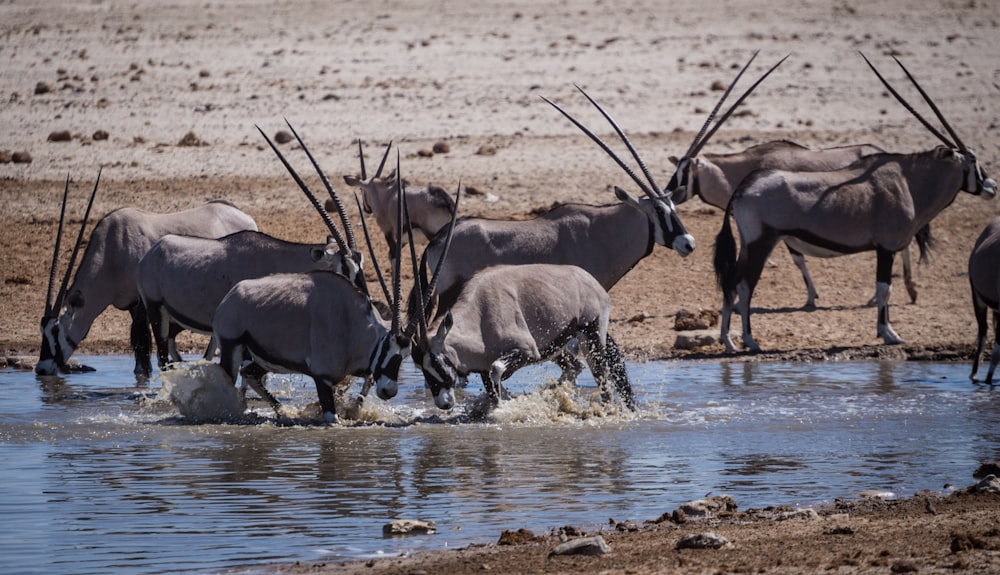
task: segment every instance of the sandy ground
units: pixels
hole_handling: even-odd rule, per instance
[[[734,1],[617,2],[574,0],[555,2],[235,2],[156,1],[51,3],[0,0],[0,160],[24,160],[0,163],[0,347],[8,357],[34,356],[63,179],[72,177],[71,221],[77,224],[99,166],[104,168],[95,214],[130,205],[161,212],[190,207],[211,198],[227,198],[255,216],[262,230],[290,241],[317,241],[326,235],[323,226],[254,129],[255,123],[272,135],[292,121],[335,182],[358,171],[355,142],[361,138],[370,159],[390,140],[400,146],[403,174],[415,183],[473,187],[481,193],[463,197],[462,214],[521,218],[558,202],[610,203],[613,184],[638,192],[612,161],[539,98],[551,97],[613,143],[609,128],[572,85],[580,84],[616,116],[663,184],[673,170],[667,157],[682,154],[719,94],[714,84],[727,82],[755,49],[761,52],[753,74],[787,54],[792,55],[705,149],[723,153],[782,137],[815,147],[869,142],[900,153],[926,149],[938,142],[887,95],[856,52],[865,51],[914,103],[918,100],[888,56],[897,55],[911,68],[988,171],[996,170],[1000,47],[996,39],[1000,10],[989,2],[889,1],[815,3],[780,0],[763,4]],[[972,242],[1000,203],[963,194],[932,223],[939,242],[929,265],[916,266],[919,301],[910,305],[897,277],[892,323],[908,344],[886,347],[875,336],[875,310],[864,305],[874,291],[874,253],[809,263],[820,293],[818,310],[802,310],[806,291],[785,251],[776,250],[755,295],[755,336],[766,352],[746,359],[880,357],[970,359],[975,333],[965,266]],[[989,543],[941,560],[950,532],[986,513],[995,524],[996,499],[952,497],[936,503],[937,515],[894,504],[867,510],[863,522],[880,528],[830,540],[838,545],[809,545],[826,523],[794,530],[803,551],[785,556],[787,524],[736,521],[740,551],[688,555],[671,551],[662,528],[643,535],[614,534],[615,559],[548,560],[538,548],[493,548],[470,564],[460,553],[407,564],[396,572],[537,572],[779,571],[886,571],[905,556],[924,572],[950,565],[986,572],[976,561],[995,561],[996,533],[978,535]],[[612,332],[633,359],[724,357],[718,344],[687,352],[675,348],[674,318],[679,310],[719,309],[710,256],[722,214],[697,200],[678,207],[699,248],[688,259],[659,247],[612,290]],[[127,314],[109,309],[95,324],[80,353],[122,352],[127,348]],[[285,144],[285,153],[320,188],[297,148]],[[440,141],[449,145],[449,153],[421,154]],[[937,540],[909,536],[910,528],[936,533]],[[197,350],[205,339],[189,336],[181,345]],[[542,558],[523,564],[513,558],[533,553]]]

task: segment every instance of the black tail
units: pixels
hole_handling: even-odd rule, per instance
[[[918,262],[922,264],[928,263],[928,257],[929,251],[935,247],[937,240],[932,236],[930,224],[928,223],[919,230],[915,236],[920,254]]]
[[[736,270],[737,258],[736,245],[730,222],[733,201],[731,197],[724,215],[723,225],[716,238],[714,256],[714,266],[716,274],[717,284],[723,294],[725,306],[731,306],[733,302],[736,284]]]

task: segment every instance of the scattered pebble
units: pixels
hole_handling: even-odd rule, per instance
[[[432,150],[425,149],[421,149],[417,151],[417,156],[426,158],[433,157],[434,153]]]
[[[285,144],[293,140],[292,134],[285,130],[279,130],[274,136],[274,141],[280,144]]]
[[[72,137],[71,132],[67,130],[61,130],[52,132],[48,136],[48,141],[53,142],[64,142],[71,141]]]
[[[103,141],[109,139],[109,133],[102,129],[98,129],[93,133],[92,138],[95,141]]]
[[[611,553],[612,549],[601,536],[595,536],[575,539],[560,544],[551,550],[549,556],[566,555],[603,555]]]
[[[733,512],[737,511],[738,507],[735,501],[731,496],[725,495],[718,495],[713,497],[692,501],[684,504],[679,508],[688,518],[697,517],[708,517],[723,512]]]
[[[434,144],[432,148],[433,153],[438,154],[446,154],[450,152],[450,146],[447,142],[439,141]]]
[[[685,309],[681,309],[675,314],[674,329],[677,331],[691,331],[708,329],[717,325],[719,321],[720,315],[718,311],[714,310],[699,310],[696,312]]]
[[[675,545],[675,549],[718,549],[732,546],[732,543],[724,537],[718,535],[712,532],[699,533],[683,536]]]
[[[42,95],[48,93],[52,91],[52,87],[48,84],[44,82],[37,82],[34,91],[34,95]]]
[[[497,150],[494,146],[490,145],[482,145],[477,149],[476,155],[487,156],[496,156]]]
[[[33,159],[30,153],[26,151],[20,151],[14,152],[11,156],[11,161],[16,164],[25,164],[32,163]]]
[[[718,341],[717,334],[706,332],[701,333],[695,332],[688,332],[678,334],[675,340],[674,349],[689,351],[704,347],[715,345]]]
[[[431,521],[400,519],[387,524],[383,526],[383,536],[389,537],[403,535],[430,534],[434,534],[437,532],[435,522]]]
[[[207,144],[198,137],[193,131],[190,131],[184,135],[178,143],[178,146],[185,147],[194,147],[207,146]]]
[[[516,531],[504,530],[501,535],[498,541],[498,545],[517,545],[532,541],[538,540],[538,537],[531,531],[527,529],[521,528]]]

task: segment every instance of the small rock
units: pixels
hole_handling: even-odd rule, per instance
[[[4,150],[0,150],[0,164],[6,164],[12,162],[12,154],[9,152]]]
[[[711,84],[710,89],[713,91],[724,91],[727,89],[727,85],[723,81],[719,80],[716,80]]]
[[[292,134],[285,130],[282,130],[277,132],[274,136],[274,140],[279,144],[285,144],[293,140]]]
[[[717,514],[721,512],[733,512],[737,511],[738,507],[735,501],[731,496],[725,495],[720,495],[693,501],[686,503],[679,508],[688,518],[693,517],[705,517]]]
[[[478,148],[476,155],[487,156],[495,156],[497,152],[496,147],[489,145],[483,145]]]
[[[474,186],[467,185],[464,190],[464,194],[472,196],[480,196],[485,195],[485,192]]]
[[[434,153],[432,150],[425,149],[421,149],[417,151],[417,156],[420,157],[426,158],[433,157]]]
[[[182,138],[178,143],[178,146],[185,147],[195,147],[206,146],[207,144],[198,137],[193,131],[188,131]]]
[[[446,142],[440,141],[433,144],[432,151],[437,154],[446,154],[450,152],[450,145]]]
[[[557,546],[550,552],[549,556],[566,555],[602,555],[611,553],[612,549],[601,536],[595,536],[593,537],[579,538],[568,541]]]
[[[95,141],[103,141],[109,139],[109,133],[103,129],[99,129],[93,133],[92,138]]]
[[[791,520],[812,520],[819,519],[819,515],[815,510],[810,508],[811,509],[804,509],[780,513],[776,518],[778,521]]]
[[[718,549],[732,546],[731,542],[723,537],[711,532],[703,532],[705,533],[692,534],[684,536],[675,544],[675,549]]]
[[[859,492],[858,496],[863,499],[890,499],[895,497],[895,493],[889,491],[877,490],[864,490],[866,491]]]
[[[516,531],[504,530],[501,535],[498,541],[498,545],[517,545],[537,540],[538,539],[532,531],[522,528]]]
[[[712,310],[701,310],[694,312],[684,309],[680,309],[676,314],[674,328],[677,331],[692,331],[708,329],[717,325],[720,317],[719,312]]]
[[[52,87],[48,84],[44,82],[37,82],[34,91],[34,95],[40,95],[48,93],[52,91]]]
[[[893,573],[915,573],[919,571],[919,568],[916,563],[911,560],[906,559],[902,559],[895,562],[891,565],[890,570]]]
[[[26,151],[20,151],[14,152],[11,156],[11,162],[18,164],[25,164],[32,163],[33,159],[30,153]]]
[[[52,132],[48,136],[48,141],[53,142],[66,142],[72,140],[72,136],[70,131],[66,130],[61,130]]]
[[[387,524],[383,526],[383,536],[389,537],[392,536],[421,534],[436,534],[436,524],[432,521],[428,521],[401,519]]]
[[[715,333],[710,333],[706,332],[696,333],[692,332],[688,333],[681,333],[677,335],[674,345],[674,349],[691,351],[703,347],[707,347],[717,343],[718,339]]]
[[[625,521],[616,523],[614,528],[618,531],[629,532],[635,532],[640,530],[639,526],[632,521],[627,520]]]

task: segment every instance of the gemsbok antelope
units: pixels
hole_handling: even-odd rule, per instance
[[[998,314],[1000,310],[1000,217],[994,217],[986,226],[976,241],[970,255],[968,262],[968,272],[972,295],[974,313],[977,323],[977,341],[970,378],[976,382],[979,363],[985,346],[988,328],[987,311],[992,309],[994,336],[994,341],[985,383],[991,386],[994,372],[1000,358],[1000,318]]]
[[[395,243],[401,238],[405,247],[409,237],[396,228],[395,214],[397,174],[393,173],[384,179],[380,176],[389,150],[388,146],[376,173],[371,179],[366,174],[363,151],[359,140],[359,154],[361,165],[361,177],[344,176],[345,184],[362,189],[363,209],[365,213],[374,214],[376,222],[383,234],[391,257]],[[452,199],[444,189],[433,185],[417,189],[409,188],[405,179],[401,184],[408,210],[404,215],[403,226],[411,229],[425,240],[432,238],[450,221],[454,206]]]
[[[734,193],[727,207],[722,228],[717,236],[714,264],[723,299],[720,338],[728,351],[736,349],[728,331],[735,296],[739,296],[738,308],[742,321],[743,345],[754,352],[760,349],[753,337],[750,325],[751,298],[766,261],[777,242],[789,237],[840,253],[876,250],[877,335],[887,344],[904,343],[891,326],[888,307],[894,254],[908,245],[918,230],[954,201],[960,191],[992,197],[996,195],[997,183],[985,175],[973,152],[966,147],[933,102],[897,58],[896,61],[954,140],[948,139],[912,108],[865,57],[868,64],[892,95],[945,145],[927,151],[905,154],[878,153],[867,156],[842,169],[822,172],[797,172],[778,170],[760,170],[748,176]],[[731,215],[740,231],[740,248],[738,256],[730,222]]]
[[[181,328],[198,333],[211,334],[215,309],[233,286],[240,281],[280,273],[304,273],[316,270],[330,270],[345,276],[361,291],[368,294],[362,267],[363,260],[342,203],[320,167],[293,127],[288,125],[327,188],[332,203],[337,204],[343,233],[337,227],[324,207],[263,131],[261,133],[324,221],[331,235],[325,244],[306,244],[289,242],[255,231],[238,232],[218,239],[196,238],[185,236],[166,236],[154,245],[137,266],[137,284],[157,343],[159,368],[163,369],[176,352],[167,354],[167,336]],[[215,345],[211,342],[205,354],[206,360],[214,356]]]
[[[148,378],[152,370],[150,356],[152,343],[145,310],[141,304],[135,278],[136,265],[153,244],[169,233],[205,237],[220,237],[242,230],[257,230],[257,225],[251,217],[226,201],[213,201],[192,209],[166,214],[153,213],[134,208],[121,208],[104,216],[94,228],[79,266],[74,274],[76,255],[83,242],[86,224],[97,188],[96,183],[68,266],[55,299],[51,299],[62,232],[68,186],[67,182],[50,273],[50,284],[41,324],[42,341],[39,360],[34,371],[42,376],[70,371],[68,360],[89,331],[95,319],[110,305],[129,312],[131,316],[130,342],[135,356],[135,375]]]
[[[747,175],[759,169],[777,169],[795,172],[826,171],[842,168],[867,155],[885,152],[881,148],[868,144],[812,149],[783,139],[756,145],[739,152],[722,154],[703,153],[687,159],[682,173],[677,179],[681,184],[673,198],[678,205],[694,196],[699,196],[704,202],[724,210],[733,192]],[[806,308],[814,308],[818,294],[807,267],[805,256],[828,258],[845,255],[803,242],[795,238],[785,238],[785,245],[801,274],[807,290]],[[904,282],[912,303],[916,302],[918,294],[912,276],[909,249],[901,250]],[[920,252],[920,262],[926,262],[928,249],[933,243],[929,223],[917,232],[916,239]],[[874,306],[877,299],[873,296],[867,304]]]
[[[241,373],[245,383],[269,402],[277,413],[279,404],[263,385],[263,377],[267,372],[302,373],[314,380],[325,421],[332,422],[337,420],[333,388],[349,376],[366,377],[363,395],[374,381],[379,398],[388,400],[397,394],[400,365],[409,354],[416,318],[411,317],[407,326],[401,325],[401,242],[396,242],[391,281],[391,294],[385,285],[365,226],[365,235],[372,262],[391,309],[390,323],[384,320],[370,298],[343,275],[326,271],[315,271],[304,274],[280,274],[241,281],[232,288],[216,309],[213,324],[213,332],[220,348],[220,364],[234,384]],[[402,223],[401,193],[397,221]],[[245,356],[251,361],[241,368]]]
[[[439,408],[448,409],[454,401],[453,391],[457,381],[473,373],[480,375],[492,406],[498,406],[501,395],[501,382],[523,366],[554,359],[561,354],[572,339],[578,340],[605,401],[611,401],[614,386],[628,408],[636,409],[622,355],[606,345],[611,300],[606,291],[591,274],[579,267],[570,265],[526,264],[493,266],[480,271],[464,284],[457,300],[434,326],[422,326],[412,351],[414,362],[422,372]]]

